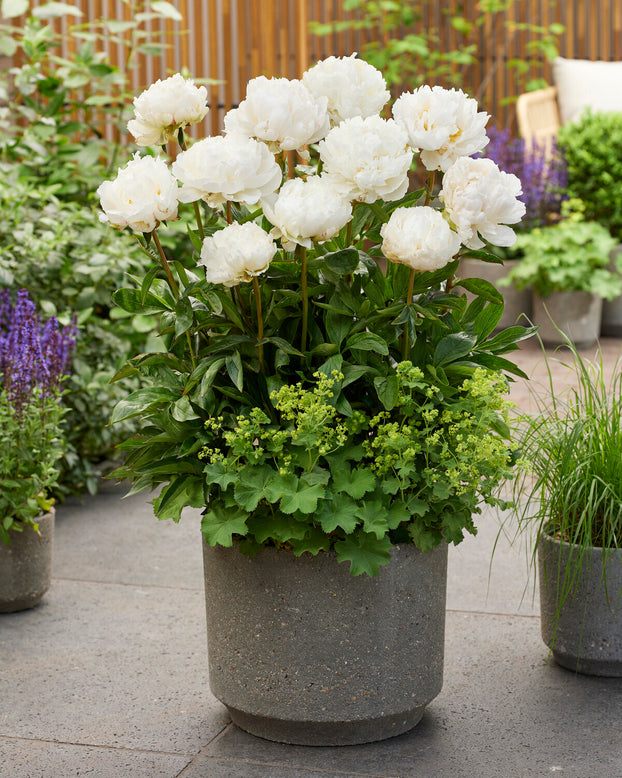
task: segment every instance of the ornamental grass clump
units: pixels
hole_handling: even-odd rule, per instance
[[[75,326],[60,328],[54,316],[44,322],[36,312],[36,307],[25,289],[19,289],[14,303],[8,290],[0,290],[0,539],[8,546],[11,531],[23,531],[25,526],[37,527],[36,518],[49,510],[53,502],[48,496],[59,478],[57,463],[63,452],[61,425],[63,410],[61,406],[62,382],[67,373],[75,346]]]
[[[120,229],[130,228],[153,263],[147,274],[113,295],[116,304],[130,313],[160,315],[162,351],[136,355],[118,375],[139,377],[144,386],[116,405],[113,422],[139,417],[141,432],[123,444],[127,460],[116,476],[131,479],[133,491],[159,489],[153,503],[157,517],[178,521],[185,506],[203,509],[202,528],[206,541],[254,554],[265,544],[286,548],[297,554],[334,551],[357,574],[375,574],[395,543],[412,543],[425,550],[476,532],[473,517],[482,502],[501,506],[496,489],[511,474],[514,459],[507,421],[508,374],[522,373],[505,355],[533,331],[520,326],[492,335],[503,310],[503,298],[488,281],[454,278],[462,255],[496,263],[488,245],[510,246],[516,238],[512,228],[523,216],[520,181],[488,160],[467,157],[486,146],[486,114],[461,90],[422,89],[403,96],[391,119],[380,117],[389,94],[380,72],[353,57],[330,58],[307,71],[301,80],[254,78],[241,105],[226,115],[224,136],[191,142],[180,121],[161,128],[172,142],[157,153],[138,154],[114,179],[100,185],[101,219]],[[159,233],[186,208],[193,214],[192,253],[170,256],[163,248]],[[140,96],[140,123],[156,127],[165,81]],[[409,192],[409,175],[421,163],[426,187]],[[140,146],[146,143],[142,130],[135,137]]]
[[[610,382],[605,379],[606,368],[600,351],[594,362],[585,361],[569,339],[564,343],[570,351],[571,361],[567,366],[576,384],[561,394],[554,388],[552,375],[549,368],[549,396],[536,396],[537,408],[536,413],[520,415],[517,427],[517,440],[521,448],[521,460],[514,483],[514,496],[520,530],[529,534],[533,542],[534,556],[542,537],[547,535],[575,546],[572,557],[573,563],[562,575],[563,584],[559,599],[560,604],[570,595],[580,570],[582,557],[593,547],[603,549],[604,576],[606,582],[608,554],[622,547],[622,401],[622,365],[616,362]],[[619,593],[614,592],[612,600],[618,599]]]

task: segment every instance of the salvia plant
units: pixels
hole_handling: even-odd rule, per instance
[[[566,189],[568,178],[566,162],[555,140],[548,146],[536,143],[528,144],[524,138],[512,137],[509,128],[501,128],[491,127],[488,132],[490,141],[483,151],[483,155],[491,159],[502,169],[517,176],[522,182],[522,193],[518,198],[525,204],[526,212],[519,226],[519,232],[527,232],[536,227],[540,227],[559,221],[562,203],[567,198]]]
[[[75,325],[60,328],[54,316],[43,322],[26,290],[19,289],[13,302],[9,290],[0,290],[0,539],[9,545],[11,531],[22,531],[26,525],[37,527],[36,518],[51,508],[50,492],[58,478],[57,462],[64,451],[61,430],[62,408],[60,402],[63,380],[67,373],[75,345]]]
[[[153,262],[150,271],[113,295],[116,303],[131,314],[159,314],[162,351],[136,355],[119,374],[139,376],[144,384],[115,407],[112,422],[139,417],[142,430],[123,445],[128,457],[116,476],[131,479],[133,491],[158,489],[153,505],[158,518],[178,521],[185,506],[203,509],[202,530],[208,545],[233,545],[250,556],[269,543],[298,554],[334,551],[354,574],[376,574],[395,543],[412,543],[425,550],[476,532],[474,517],[482,502],[502,506],[496,488],[511,475],[514,458],[507,421],[507,374],[521,372],[505,355],[532,332],[520,326],[492,335],[503,309],[503,298],[489,282],[455,277],[461,255],[499,261],[485,250],[488,242],[509,246],[516,237],[511,227],[524,213],[519,180],[489,160],[470,157],[486,145],[486,115],[461,91],[422,87],[397,99],[391,120],[380,118],[389,96],[381,72],[354,56],[320,61],[299,80],[257,78],[249,82],[245,100],[225,117],[225,134],[189,143],[183,129],[206,115],[205,90],[179,75],[153,85],[135,100],[135,115],[127,127],[139,144],[165,153],[139,155],[98,188],[104,221],[133,231]],[[159,232],[186,208],[197,222],[189,233],[195,250],[169,257],[163,248]],[[426,187],[409,193],[409,174],[419,164],[425,169]],[[165,152],[178,152],[171,164]],[[465,290],[476,296],[469,305]]]

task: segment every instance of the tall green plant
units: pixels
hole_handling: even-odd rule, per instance
[[[506,37],[505,49],[497,57],[497,68],[502,61],[523,89],[531,90],[546,85],[539,72],[544,60],[550,61],[558,54],[557,39],[564,30],[562,25],[554,23],[546,25],[516,22],[502,17],[507,10],[522,5],[523,0],[481,0],[472,14],[467,15],[461,4],[440,9],[440,14],[449,19],[456,42],[454,48],[444,48],[438,29],[428,24],[426,18],[435,14],[440,4],[431,0],[340,0],[344,12],[352,14],[350,18],[325,23],[311,22],[311,30],[315,35],[323,36],[346,31],[371,31],[371,39],[362,46],[358,55],[382,71],[388,84],[393,87],[410,89],[425,83],[435,82],[457,87],[463,86],[472,67],[478,62],[479,42],[484,25],[488,25],[494,31],[493,38]],[[531,37],[524,57],[510,58],[507,54],[509,43],[517,33],[526,33]],[[492,75],[489,70],[476,88],[470,90],[476,99],[480,99]]]

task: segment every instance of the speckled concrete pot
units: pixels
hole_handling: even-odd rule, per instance
[[[622,294],[612,300],[603,300],[601,327],[601,334],[605,336],[614,337],[622,337]],[[608,268],[611,272],[619,272],[617,268],[618,261],[622,261],[622,243],[618,243],[611,252]]]
[[[504,297],[504,310],[496,329],[503,329],[518,324],[526,325],[532,314],[532,292],[530,288],[519,290],[512,284],[508,286],[498,285],[500,281],[506,278],[513,268],[517,265],[520,260],[505,260],[503,265],[488,263],[472,258],[463,258],[458,267],[458,277],[463,278],[481,278],[493,284]],[[467,299],[472,300],[475,296],[467,292]]]
[[[608,553],[605,582],[603,578],[603,551],[599,548],[592,548],[585,552],[578,571],[575,565],[579,564],[576,547],[544,535],[538,545],[538,565],[541,611],[541,629],[544,643],[551,648],[554,660],[564,668],[591,675],[622,677],[622,552]],[[573,581],[569,595],[558,608],[558,588],[565,580]]]
[[[428,703],[441,692],[443,671],[447,561],[447,545],[425,554],[408,545],[393,547],[391,562],[375,577],[349,575],[349,564],[337,564],[335,553],[295,556],[290,552],[265,547],[254,559],[241,555],[236,548],[210,547],[203,542],[210,687],[215,696],[226,705],[235,724],[255,735],[280,742],[308,745],[347,745],[381,740],[408,731],[419,722]]]
[[[8,613],[28,609],[37,605],[50,587],[54,528],[54,509],[38,519],[40,535],[28,526],[22,532],[11,532],[11,541],[8,547],[0,541],[0,613]]]
[[[553,346],[564,345],[565,341],[559,330],[567,335],[573,342],[577,348],[586,348],[592,346],[596,341],[600,334],[602,307],[602,298],[592,293],[579,291],[554,292],[546,298],[542,298],[534,294],[533,303],[533,323],[539,326],[539,335],[545,346]]]

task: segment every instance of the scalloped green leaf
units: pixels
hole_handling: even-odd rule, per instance
[[[203,517],[201,523],[201,530],[207,543],[212,546],[218,545],[229,547],[233,545],[233,535],[246,535],[248,529],[246,525],[249,514],[241,509],[223,508],[218,506],[213,509],[208,511]]]
[[[372,534],[365,534],[361,533],[344,539],[335,543],[338,562],[350,561],[350,573],[355,576],[363,574],[374,576],[378,574],[380,567],[390,561],[390,549],[392,545],[390,539],[386,536],[381,539]]]

